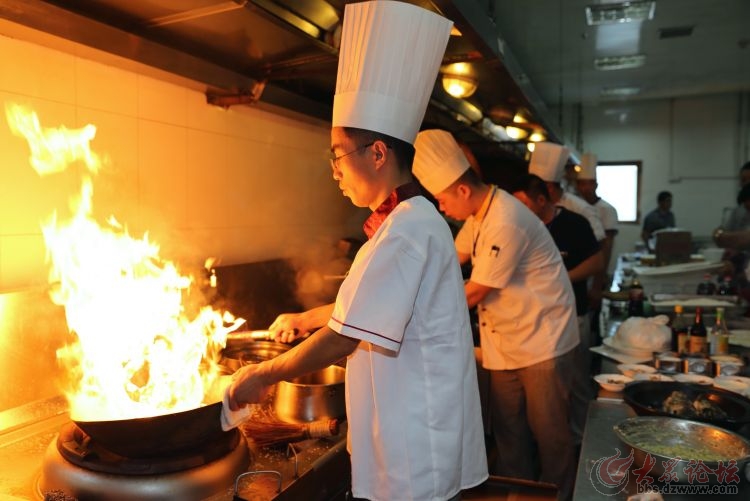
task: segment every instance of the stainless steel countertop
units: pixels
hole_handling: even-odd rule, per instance
[[[629,496],[639,494],[635,475],[631,471],[642,466],[633,464],[628,474],[628,480],[620,492],[613,493],[598,482],[592,469],[600,459],[615,456],[620,449],[619,457],[624,458],[630,453],[629,448],[618,439],[613,430],[613,426],[626,418],[635,416],[634,411],[626,404],[616,398],[601,398],[590,403],[578,466],[574,495],[575,500],[599,500],[604,499],[627,500]],[[665,494],[665,499],[678,501],[682,500],[735,499],[750,499],[750,481],[740,472],[739,492],[734,495],[698,494]]]

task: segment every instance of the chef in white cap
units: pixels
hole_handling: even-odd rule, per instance
[[[464,286],[469,308],[476,306],[479,318],[482,364],[491,374],[491,404],[492,428],[498,451],[497,475],[535,480],[533,448],[538,445],[541,480],[558,485],[560,498],[567,499],[572,493],[575,465],[572,437],[568,427],[570,386],[576,347],[579,343],[574,293],[560,254],[548,230],[536,215],[514,197],[495,186],[483,183],[451,134],[441,130],[425,130],[417,136],[413,171],[418,180],[437,199],[441,211],[453,219],[466,220],[454,242],[460,263],[472,262],[471,276]]]
[[[618,215],[616,209],[610,204],[597,195],[596,191],[598,187],[596,175],[596,168],[598,164],[598,159],[595,154],[588,152],[583,154],[580,162],[581,170],[577,176],[577,190],[583,199],[595,208],[599,215],[605,234],[605,239],[602,244],[602,249],[605,261],[605,274],[610,262],[615,236],[618,234]]]
[[[537,176],[547,182],[548,190],[552,203],[582,215],[588,220],[598,241],[602,242],[605,238],[605,233],[598,212],[588,203],[579,197],[564,190],[561,185],[565,165],[569,156],[569,151],[566,147],[550,142],[540,142],[535,145],[529,165],[529,173]]]
[[[359,250],[333,304],[300,313],[281,315],[270,328],[276,334],[294,329],[303,332],[322,326],[313,335],[276,359],[241,369],[229,391],[230,408],[259,400],[268,385],[325,367],[346,356],[346,402],[353,497],[378,501],[459,499],[461,490],[478,485],[488,477],[472,337],[460,270],[449,228],[432,203],[422,196],[411,174],[415,140],[445,51],[452,23],[439,15],[403,2],[378,1],[346,5],[345,10],[331,135],[332,171],[340,189],[355,205],[373,210],[364,227],[369,240]]]

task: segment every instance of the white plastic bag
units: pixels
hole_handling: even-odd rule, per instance
[[[646,318],[642,317],[632,317],[625,320],[617,329],[615,336],[618,345],[646,351],[657,351],[665,349],[669,346],[671,338],[671,330],[668,326],[669,318],[665,315],[658,315],[658,316]]]

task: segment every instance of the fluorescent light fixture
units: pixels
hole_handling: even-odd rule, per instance
[[[612,70],[629,69],[644,66],[646,57],[644,54],[633,54],[635,55],[617,56],[602,57],[594,59],[594,65],[596,69],[605,71]]]
[[[653,19],[655,8],[655,0],[649,1],[629,1],[591,5],[587,6],[585,10],[587,23],[589,26],[605,24],[632,22],[640,22]]]
[[[600,97],[628,97],[636,95],[640,93],[641,88],[636,86],[623,86],[619,87],[602,88],[600,91]]]

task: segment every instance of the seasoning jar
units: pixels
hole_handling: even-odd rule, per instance
[[[714,369],[713,373],[715,377],[722,376],[731,376],[738,375],[742,370],[744,365],[742,361],[739,357],[731,355],[719,355],[711,357]]]
[[[683,360],[674,352],[662,352],[654,354],[654,367],[660,372],[666,374],[673,374],[682,372],[683,368]]]
[[[693,355],[684,356],[682,370],[684,373],[711,376],[713,372],[713,364],[709,357]]]

